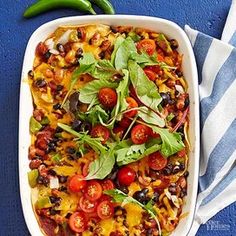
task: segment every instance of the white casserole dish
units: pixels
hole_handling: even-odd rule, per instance
[[[197,72],[195,60],[191,45],[184,31],[176,24],[170,21],[158,18],[142,16],[118,15],[113,16],[107,15],[100,15],[96,16],[81,16],[62,18],[50,22],[43,25],[36,30],[31,37],[28,43],[25,54],[22,72],[21,82],[19,120],[19,170],[20,192],[23,211],[26,223],[32,236],[39,236],[43,235],[36,220],[31,203],[31,190],[28,183],[27,172],[29,171],[28,150],[30,143],[29,120],[33,110],[31,94],[30,89],[26,80],[28,71],[32,69],[33,61],[35,54],[35,49],[38,43],[45,40],[59,25],[69,25],[93,23],[101,23],[111,25],[128,25],[150,29],[158,32],[162,32],[171,38],[175,38],[179,44],[179,52],[183,54],[183,71],[186,79],[189,85],[190,103],[190,125],[189,136],[191,144],[191,149],[189,161],[189,169],[190,174],[188,178],[188,194],[186,198],[186,203],[183,209],[183,213],[189,213],[180,222],[178,226],[172,235],[179,236],[179,235],[183,236],[187,235],[192,224],[195,208],[198,182],[199,160],[199,110],[198,95]]]

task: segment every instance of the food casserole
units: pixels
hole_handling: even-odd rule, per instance
[[[141,25],[144,28],[163,33],[171,38],[173,37],[180,43],[179,51],[184,55],[183,66],[184,75],[187,80],[189,85],[190,103],[190,128],[189,132],[190,136],[191,148],[189,166],[190,175],[188,179],[188,194],[184,211],[188,215],[182,219],[174,234],[179,235],[186,235],[191,224],[193,215],[197,188],[198,164],[199,145],[198,138],[198,122],[197,77],[195,64],[191,46],[186,36],[181,29],[174,24],[164,20],[149,17],[125,16],[98,16],[96,17],[76,17],[61,19],[46,24],[38,29],[31,38],[28,46],[26,52],[22,75],[21,97],[20,112],[19,155],[21,195],[25,218],[32,235],[40,235],[39,228],[35,219],[31,208],[30,189],[27,182],[28,162],[27,158],[28,147],[30,143],[30,135],[26,138],[22,138],[25,133],[29,128],[28,121],[32,113],[32,104],[31,97],[28,85],[25,81],[28,72],[32,67],[34,55],[34,50],[39,41],[44,41],[46,37],[56,29],[59,25],[76,25],[92,23],[102,23],[110,25],[116,25],[118,21],[120,25],[129,25],[137,27]]]

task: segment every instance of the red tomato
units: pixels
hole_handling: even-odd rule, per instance
[[[160,138],[160,134],[153,132],[152,128],[151,130],[150,128],[150,136],[153,138]]]
[[[116,106],[117,100],[117,94],[115,90],[111,88],[102,88],[99,90],[98,97],[98,98],[100,102],[105,108],[110,109],[114,108],[115,104]]]
[[[155,65],[151,66],[147,66],[145,67],[144,71],[145,69],[150,70],[157,74],[160,74],[158,73],[162,70],[161,69],[159,65]]]
[[[102,219],[107,219],[113,216],[114,212],[114,208],[111,202],[107,201],[104,201],[102,202],[98,205],[97,210],[98,216]]]
[[[104,190],[110,190],[115,188],[114,183],[113,184],[112,180],[108,179],[106,180],[105,180],[101,182],[102,188]]]
[[[128,107],[127,109],[137,108],[138,106],[138,104],[135,99],[131,97],[127,97],[126,100],[127,104],[128,102]],[[129,111],[125,113],[124,114],[125,117],[131,118],[133,117],[137,114],[137,110],[132,110],[130,111]]]
[[[150,134],[150,128],[142,124],[137,124],[139,125],[134,126],[131,131],[131,139],[134,144],[142,144],[146,142],[147,141]]]
[[[85,189],[85,196],[88,200],[93,201],[95,201],[99,199],[102,195],[102,188],[101,184],[97,181],[96,180],[92,180],[90,181],[89,181]]]
[[[98,203],[104,202],[102,201],[107,201],[111,202],[112,200],[110,196],[103,194],[105,195],[102,195],[98,201],[100,202]]]
[[[137,49],[140,51],[144,51],[149,55],[153,55],[156,50],[156,45],[154,40],[150,39],[144,39],[140,41],[137,44]]]
[[[164,168],[167,164],[167,158],[163,157],[160,152],[157,152],[150,154],[148,158],[148,164],[151,169],[156,170],[160,170]]]
[[[69,179],[69,181],[68,186],[70,191],[75,192],[80,192],[84,187],[85,189],[86,184],[86,180],[84,180],[84,176],[78,174],[73,176]]]
[[[133,121],[126,117],[123,117],[119,123],[120,126],[124,128],[128,128],[132,122]]]
[[[184,157],[186,155],[186,151],[184,147],[182,150],[181,150],[177,153],[178,157]]]
[[[69,219],[69,225],[72,230],[77,233],[80,233],[85,231],[87,227],[87,221],[85,216],[83,212],[76,212],[72,214]]]
[[[95,138],[102,138],[102,144],[105,144],[108,139],[109,139],[110,133],[109,129],[102,125],[98,124],[99,125],[94,126],[91,131],[91,136]]]
[[[144,71],[147,76],[151,81],[155,81],[156,80],[156,76],[155,72],[152,71],[152,70],[144,68]]]
[[[79,204],[80,208],[85,212],[87,213],[91,213],[96,211],[96,208],[98,203],[93,201],[88,200],[88,199],[83,196],[80,199]]]
[[[117,126],[113,128],[113,133],[115,134],[120,138],[122,138],[125,132],[125,130],[126,128],[119,126]]]
[[[117,177],[118,175],[118,180],[121,185],[128,186],[133,182],[134,182],[136,175],[135,171],[132,169],[126,166],[124,167],[122,167],[118,172]]]

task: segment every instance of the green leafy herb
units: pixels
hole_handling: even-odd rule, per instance
[[[87,180],[94,179],[104,179],[112,170],[115,163],[115,159],[114,152],[113,150],[110,150],[106,152],[101,154],[100,156],[89,165],[89,173],[86,177]]]
[[[128,36],[131,37],[134,42],[138,42],[141,38],[140,36],[133,31],[132,31],[128,33]]]
[[[60,123],[58,123],[58,126],[67,132],[77,137],[76,142],[77,140],[77,143],[83,146],[85,144],[86,144],[92,148],[95,152],[100,153],[104,153],[108,150],[107,149],[106,147],[102,145],[101,140],[100,138],[93,138],[85,133],[82,134],[77,132],[70,127],[70,126]]]
[[[154,82],[150,81],[147,77],[142,69],[137,63],[132,60],[130,60],[128,64],[128,66],[130,74],[130,78],[132,83],[139,98],[144,105],[159,113],[158,106],[162,100],[161,96],[158,92]]]
[[[132,145],[132,142],[129,140],[124,140],[117,145],[115,155],[116,153],[116,159],[117,163],[119,166],[126,165],[133,162],[137,161],[151,154],[152,153],[157,151],[160,150],[161,146],[158,139],[151,141],[151,146],[149,142],[148,142],[144,144],[136,145]]]
[[[114,49],[111,55],[111,62],[114,66],[115,64],[115,60],[116,54],[118,49],[125,39],[123,38],[125,37],[119,36],[116,40],[114,45]]]
[[[105,110],[99,105],[95,105],[97,106],[92,107],[89,111],[85,113],[86,115],[86,120],[90,122],[94,127],[94,125],[99,123],[100,122],[101,124],[101,121],[104,123],[108,122],[109,116]]]
[[[162,48],[165,52],[170,53],[172,53],[172,50],[169,42],[166,38],[164,34],[159,34],[159,38],[158,36],[157,41],[158,46]]]
[[[151,110],[146,107],[141,107],[138,111],[138,116],[143,119],[146,123],[156,125],[160,127],[164,127],[165,125],[165,120],[162,118],[157,114]]]
[[[112,197],[114,202],[118,203],[122,203],[122,205],[124,205],[128,203],[133,203],[138,205],[149,213],[151,217],[155,219],[156,222],[158,227],[159,233],[161,236],[161,230],[159,221],[157,218],[155,209],[153,207],[153,203],[151,199],[146,205],[144,205],[135,199],[133,197],[129,196],[121,191],[117,189],[111,189],[113,190],[108,190],[104,191],[105,194],[110,196]]]
[[[42,125],[32,116],[30,119],[30,132],[33,133],[33,134],[38,132],[42,127]]]
[[[133,52],[137,52],[137,50],[133,40],[129,37],[127,37],[120,45],[116,52],[114,64],[115,64],[116,69],[120,70],[121,69],[127,69],[128,59],[129,61],[130,56]]]
[[[161,153],[166,157],[170,156],[176,153],[184,148],[185,146],[183,142],[180,134],[176,132],[170,132],[169,129],[160,128],[156,126],[150,125],[150,126],[154,132],[159,134],[161,137],[162,142],[161,147]]]
[[[115,88],[119,85],[118,84],[105,79],[102,79],[98,80],[94,80],[86,84],[80,91],[79,100],[84,103],[86,104],[90,104],[88,110],[93,106],[99,103],[97,95],[100,89],[104,87]]]
[[[170,113],[166,118],[167,121],[169,122],[176,116],[172,113]]]

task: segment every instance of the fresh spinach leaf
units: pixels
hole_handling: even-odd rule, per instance
[[[130,56],[133,52],[137,52],[137,50],[134,41],[129,37],[127,37],[120,45],[118,49],[117,50],[115,57],[115,62],[114,60],[115,68],[118,70],[123,69],[127,69],[128,61],[130,57]]]
[[[118,49],[125,39],[121,36],[119,36],[116,40],[115,42],[113,51],[111,57],[111,62],[114,66],[115,64],[115,60],[116,54]]]
[[[164,127],[165,125],[165,120],[162,118],[157,114],[151,110],[146,107],[141,107],[138,111],[138,116],[143,119],[146,123],[156,125],[160,127]]]
[[[129,60],[128,66],[130,74],[130,78],[135,90],[138,97],[144,105],[159,113],[158,106],[162,100],[161,96],[160,95],[157,90],[156,86],[153,82],[148,79],[143,70],[137,63],[132,60]]]
[[[115,158],[113,149],[108,151],[100,154],[100,156],[89,165],[89,172],[87,176],[86,175],[86,180],[95,179],[104,179],[112,170],[115,163]]]
[[[91,108],[88,112],[85,113],[86,117],[86,120],[90,122],[93,126],[96,124],[97,124],[102,121],[104,123],[108,122],[109,116],[105,110],[99,105],[95,105],[95,106]]]
[[[151,217],[155,219],[156,222],[158,227],[159,233],[161,236],[161,230],[159,221],[157,217],[157,214],[154,208],[153,209],[153,204],[152,200],[150,201],[145,205],[144,205],[132,197],[117,189],[111,189],[113,190],[108,190],[104,191],[105,194],[113,198],[113,201],[117,203],[122,203],[120,204],[124,205],[128,203],[133,203],[138,205],[149,213]]]

